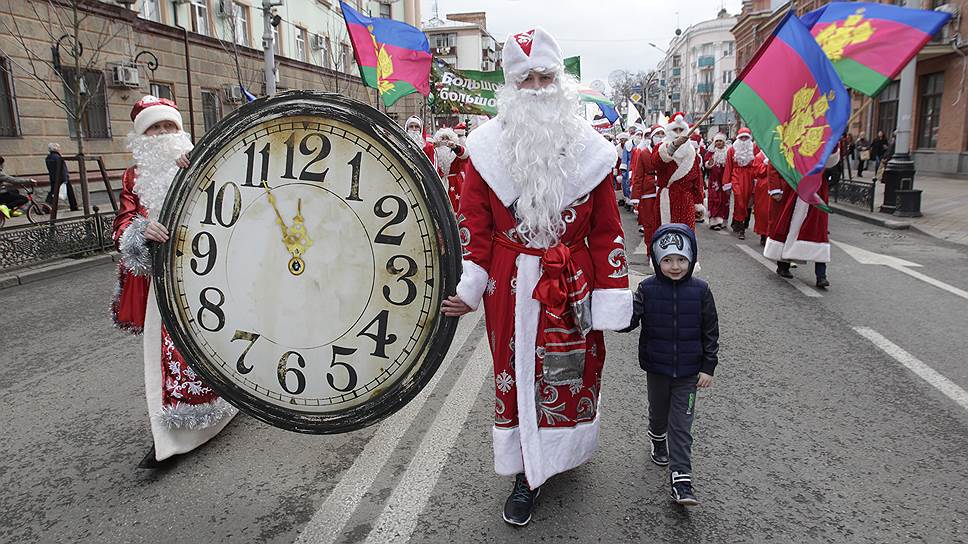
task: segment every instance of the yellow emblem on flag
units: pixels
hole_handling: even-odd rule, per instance
[[[829,108],[829,101],[834,100],[834,93],[816,95],[819,93],[817,87],[805,86],[795,93],[793,100],[790,117],[788,121],[775,128],[781,144],[781,149],[788,164],[793,168],[795,153],[803,156],[812,157],[819,151],[823,144],[824,131],[829,125],[825,123],[814,125],[818,118],[823,118]]]
[[[373,30],[373,25],[368,25],[367,27],[374,45],[374,50],[377,56],[377,70],[378,90],[381,95],[386,93],[394,89],[395,84],[386,79],[393,74],[394,69],[391,56],[385,49],[385,46],[377,43]]]
[[[815,38],[818,43],[831,61],[842,60],[845,48],[851,45],[865,42],[871,38],[875,30],[869,21],[864,20],[863,15],[864,9],[860,8],[854,14],[849,16],[841,25],[834,23],[820,31]]]

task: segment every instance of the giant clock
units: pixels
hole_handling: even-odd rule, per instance
[[[188,363],[227,400],[244,411],[279,428],[312,433],[342,432],[368,425],[396,411],[414,397],[433,375],[453,338],[456,320],[440,316],[440,301],[455,290],[461,256],[456,227],[441,181],[425,156],[388,117],[363,104],[334,94],[294,91],[249,103],[218,123],[196,144],[191,167],[180,172],[169,192],[160,221],[168,228],[172,238],[154,253],[154,283],[164,323]]]

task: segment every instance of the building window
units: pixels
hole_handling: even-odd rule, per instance
[[[381,3],[379,6],[379,18],[391,19],[392,17],[391,4],[385,4]]]
[[[81,101],[84,108],[81,118],[85,138],[111,138],[103,72],[95,70],[85,70],[80,81]],[[65,67],[62,71],[62,77],[65,83],[65,99],[70,103],[74,103],[74,95],[72,87],[74,79],[74,69]],[[71,138],[76,138],[78,133],[76,123],[72,116],[68,116],[69,133]]]
[[[943,72],[921,76],[919,88],[920,92],[918,143],[918,148],[937,148],[937,138],[940,122],[944,76]]]
[[[172,89],[172,85],[168,83],[155,82],[151,82],[149,86],[149,94],[156,97],[169,99],[175,101]]]
[[[204,129],[207,133],[221,118],[221,105],[219,100],[217,91],[203,89],[201,92],[204,123]]]
[[[234,27],[234,35],[236,43],[246,47],[250,47],[249,28],[249,7],[235,2],[234,7],[233,21]]]
[[[207,0],[192,0],[191,8],[194,30],[196,33],[207,36],[209,35],[209,16]]]
[[[14,89],[13,79],[11,69],[12,65],[7,57],[0,57],[0,136],[7,137],[18,136],[20,132],[19,129],[19,122]]]
[[[433,36],[434,40],[434,48],[441,48],[454,47],[456,44],[457,33],[442,33],[440,34],[436,34]]]
[[[722,83],[725,85],[729,85],[733,80],[733,71],[729,70],[724,70],[722,73]]]
[[[307,43],[307,30],[297,27],[295,29],[295,50],[297,59],[304,62],[308,62],[307,51],[306,47]]]
[[[140,15],[142,18],[156,22],[161,22],[159,0],[143,0],[140,11]]]
[[[734,51],[734,42],[728,41],[723,42],[723,57],[728,57],[733,55]]]
[[[272,27],[273,45],[273,50],[276,55],[282,55],[281,36],[280,32],[278,27]]]
[[[325,49],[322,53],[323,59],[323,67],[330,69],[332,68],[331,56],[333,52],[331,45],[331,39],[328,35],[325,38]]]
[[[349,73],[350,71],[352,60],[351,58],[350,47],[347,43],[341,43],[341,68],[344,73]]]
[[[881,91],[877,98],[878,102],[877,119],[877,130],[882,131],[889,137],[896,127],[898,106],[899,86],[899,82],[895,81],[890,84]]]

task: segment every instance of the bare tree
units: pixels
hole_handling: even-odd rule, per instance
[[[608,81],[612,93],[610,98],[616,105],[624,109],[633,94],[639,94],[646,97],[647,89],[651,81],[655,79],[655,70],[645,71],[631,72],[624,70],[615,70],[609,74]],[[642,103],[643,107],[639,112],[641,117],[645,118],[647,112],[644,111],[644,103]]]
[[[228,36],[223,37],[219,25],[215,25],[215,36],[224,52],[233,59],[237,82],[239,86],[248,89],[252,89],[262,73],[261,63],[240,51],[238,28],[238,23],[241,14],[234,8],[225,25],[229,27]]]
[[[345,69],[344,64],[344,56],[342,50],[342,45],[343,41],[348,35],[344,24],[338,24],[334,25],[334,17],[329,17],[327,24],[327,37],[330,38],[328,47],[318,50],[321,62],[324,66],[328,64],[337,73],[333,78],[333,91],[339,94],[340,86],[339,74]],[[320,71],[320,77],[324,90],[328,90],[329,82],[326,72]]]
[[[80,7],[84,0],[35,0],[19,1],[7,0],[7,11],[0,19],[0,30],[16,43],[19,55],[0,47],[0,53],[9,58],[11,64],[27,74],[28,78],[21,81],[66,113],[75,126],[77,154],[80,158],[80,175],[85,212],[89,209],[89,195],[84,164],[85,115],[94,98],[99,95],[104,84],[103,76],[94,78],[93,89],[88,84],[86,74],[99,72],[103,53],[107,46],[123,32],[125,25],[110,17],[102,17],[100,24],[90,21],[91,12]],[[18,12],[23,14],[25,3],[50,42],[33,40],[18,19]],[[68,65],[61,64],[60,53],[64,51],[70,60]],[[46,6],[46,14],[42,13],[38,5]]]

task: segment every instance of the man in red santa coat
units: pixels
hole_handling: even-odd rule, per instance
[[[741,239],[745,239],[745,232],[749,225],[749,219],[752,206],[752,198],[753,184],[756,170],[755,157],[758,150],[753,142],[750,130],[746,127],[739,129],[736,140],[727,152],[727,158],[724,173],[724,189],[733,193],[733,210],[732,229]]]
[[[438,130],[434,136],[434,141],[437,173],[446,183],[449,198],[455,213],[459,210],[461,190],[463,183],[464,176],[463,172],[468,156],[465,146],[459,144],[459,137],[455,130],[445,127]]]
[[[777,274],[786,278],[791,278],[790,267],[792,261],[813,261],[815,265],[816,286],[824,290],[830,285],[827,276],[827,265],[830,261],[830,245],[828,235],[829,214],[801,199],[789,184],[784,183],[782,188],[784,202],[782,211],[770,231],[764,250],[764,256],[778,262]],[[839,149],[835,148],[827,160],[822,176],[817,195],[826,203],[829,199],[829,184],[839,179]]]
[[[671,222],[685,224],[694,231],[697,212],[703,210],[702,182],[696,146],[692,145],[685,135],[689,127],[682,112],[674,113],[665,127],[665,141],[656,148],[656,169],[659,186],[668,190]]]
[[[636,159],[633,178],[633,185],[640,185],[640,199],[638,207],[638,216],[639,230],[647,242],[644,245],[648,255],[651,238],[656,229],[661,225],[661,221],[656,174],[654,148],[663,141],[665,133],[661,126],[657,124],[652,126],[650,132],[643,140],[643,147]]]
[[[455,294],[443,302],[442,313],[455,317],[477,309],[483,298],[487,330],[493,361],[496,400],[493,439],[495,469],[500,475],[516,476],[513,489],[505,504],[503,517],[509,524],[524,525],[530,520],[541,485],[552,476],[577,467],[589,459],[597,448],[600,425],[599,402],[605,351],[603,331],[627,327],[632,313],[623,231],[609,174],[616,160],[616,150],[582,118],[576,115],[577,82],[564,72],[562,51],[554,39],[541,28],[509,36],[502,53],[506,83],[498,92],[498,115],[472,132],[467,141],[471,163],[467,166],[458,223],[463,250],[463,271]]]
[[[705,181],[707,173],[703,159],[706,153],[705,143],[701,134],[697,132],[693,132],[690,137],[690,144],[697,150],[696,160],[700,169],[700,181],[698,189],[698,196],[696,208],[696,223],[704,223],[705,209],[703,205],[706,197],[705,192]]]
[[[151,256],[148,244],[166,242],[170,233],[157,221],[169,187],[179,167],[188,167],[187,152],[193,148],[188,136],[182,129],[182,118],[173,101],[146,95],[134,105],[130,116],[135,126],[127,140],[135,164],[123,173],[119,210],[113,225],[114,240],[121,255],[118,285],[112,305],[113,318],[118,327],[136,334],[143,333],[145,387],[153,446],[138,467],[157,468],[173,456],[190,451],[211,439],[232,419],[238,411],[222,399],[187,365],[162,324],[151,281]]]
[[[708,174],[707,189],[709,225],[712,230],[722,230],[729,216],[730,195],[723,187],[723,179],[728,149],[725,135],[719,132],[713,139],[713,148],[705,154],[705,164]]]
[[[405,128],[409,137],[420,147],[431,162],[436,166],[435,159],[435,149],[433,143],[428,141],[423,130],[423,122],[418,116],[412,116],[406,121]]]
[[[755,163],[756,163],[757,171],[754,178],[753,199],[753,204],[754,222],[753,226],[754,232],[760,236],[760,245],[765,246],[766,240],[770,231],[770,223],[769,219],[773,200],[770,193],[770,182],[767,176],[763,175],[766,171],[763,162],[768,160],[761,150],[757,155]]]
[[[651,149],[647,144],[649,143],[644,133],[644,127],[637,124],[630,128],[632,132],[631,141],[633,145],[629,166],[631,201],[631,211],[637,213],[643,188],[641,184],[636,182],[637,179],[641,182],[641,178],[636,178],[636,169],[638,157],[641,155],[644,149],[648,148],[648,152],[651,153]]]

